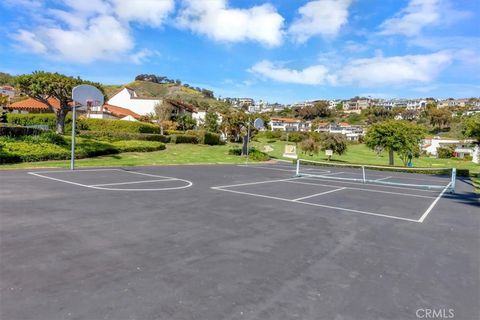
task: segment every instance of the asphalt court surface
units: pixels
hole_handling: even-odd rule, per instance
[[[457,179],[457,194],[407,187],[376,185],[326,179],[328,175],[344,177],[356,173],[350,170],[323,170],[315,167],[310,171],[325,177],[295,177],[294,164],[278,162],[269,164],[139,167],[83,169],[73,172],[55,169],[0,171],[0,319],[18,320],[95,319],[272,319],[337,319],[348,320],[397,319],[417,319],[416,311],[422,308],[454,310],[455,319],[479,319],[480,205],[468,179]],[[405,181],[443,185],[449,178],[407,174],[402,176]],[[380,172],[379,180],[390,176]]]

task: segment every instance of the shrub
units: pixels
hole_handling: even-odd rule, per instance
[[[166,143],[170,142],[170,137],[168,136],[158,134],[136,133],[121,132],[99,131],[81,131],[79,136],[87,138],[97,138],[111,141],[130,140],[155,141]]]
[[[180,144],[184,143],[189,144],[187,143],[194,144],[198,144],[198,139],[196,136],[188,135],[172,135],[170,141],[172,142],[170,143]]]
[[[271,158],[270,157],[269,155],[253,147],[249,148],[249,158],[255,161],[267,161]],[[240,156],[242,153],[242,149],[238,147],[234,147],[234,148],[228,150],[228,154],[231,155],[235,155]]]
[[[308,155],[313,156],[315,154],[317,154],[318,155],[320,147],[318,142],[311,138],[310,138],[303,140],[300,144],[300,148],[302,149],[303,153],[310,154]]]
[[[118,132],[135,133],[140,133],[159,134],[160,130],[159,126],[153,124],[141,122],[135,122],[119,120],[107,119],[91,119],[79,118],[77,124],[77,129],[81,130],[96,131]]]
[[[180,130],[166,130],[163,132],[167,135],[181,135],[185,134],[185,132]]]
[[[288,141],[291,142],[297,143],[302,141],[304,139],[309,137],[309,133],[307,132],[288,132],[288,137]],[[284,141],[286,141],[287,139],[287,132],[283,132],[281,137],[280,139]]]
[[[51,160],[65,160],[70,158],[70,144],[58,145],[46,142],[39,142],[33,143],[28,141],[1,139],[0,142],[0,163],[8,163]],[[161,150],[165,150],[165,144],[154,141],[135,141],[137,140],[109,142],[90,139],[85,139],[79,138],[76,147],[76,157],[81,158],[98,156],[112,154],[116,154],[122,152],[147,152]]]
[[[276,130],[272,131],[265,131],[265,134],[264,134],[267,139],[279,139],[283,136],[282,135],[283,132],[279,130]]]
[[[7,121],[9,124],[21,126],[44,125],[48,125],[50,129],[54,129],[56,124],[56,119],[55,114],[51,113],[29,114],[23,114],[7,113]],[[70,124],[70,131],[71,129],[71,117],[67,115],[66,124]]]
[[[453,146],[447,146],[445,147],[441,147],[437,148],[437,152],[438,158],[446,159],[448,158],[452,158],[454,154],[455,147]]]
[[[220,135],[215,133],[210,132],[203,130],[190,130],[186,131],[186,135],[189,135],[196,136],[199,144],[216,145],[222,144],[221,143]]]
[[[46,131],[43,130],[34,128],[18,127],[14,126],[16,127],[0,127],[0,136],[17,137],[28,135],[37,135],[42,133]]]

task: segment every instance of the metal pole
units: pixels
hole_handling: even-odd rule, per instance
[[[71,162],[70,169],[73,170],[74,170],[75,162],[75,136],[76,118],[76,111],[75,102],[73,102],[74,104],[72,108],[72,135],[71,154]]]
[[[246,165],[248,165],[249,155],[249,147],[250,131],[250,122],[248,122],[247,127],[247,136],[246,149],[247,147],[246,154]]]
[[[363,180],[364,185],[366,182],[365,168],[366,167],[362,166],[362,170]]]
[[[297,159],[296,166],[296,176],[299,177],[300,175],[300,159]]]

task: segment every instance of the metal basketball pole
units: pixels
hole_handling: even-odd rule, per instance
[[[76,131],[75,133],[76,121],[76,111],[75,102],[73,102],[72,113],[72,132],[71,155],[71,160],[70,169],[73,170],[74,170],[75,162],[75,137]]]

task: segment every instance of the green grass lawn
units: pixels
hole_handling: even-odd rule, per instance
[[[362,164],[383,165],[388,165],[388,154],[385,152],[379,156],[373,151],[362,144],[353,144],[348,146],[347,152],[343,156],[334,155],[332,160],[341,162]],[[413,159],[413,163],[414,167],[445,168],[469,169],[473,173],[480,172],[480,165],[473,163],[474,162],[454,158],[448,159],[439,159],[421,156],[423,157]],[[273,140],[261,138],[253,142],[253,145],[263,152],[265,145],[269,145],[274,150],[268,153],[275,158],[282,159],[282,156],[286,142],[278,140],[273,141]],[[313,156],[302,154],[297,146],[297,152],[300,158],[322,161],[327,160],[323,152]],[[395,156],[395,166],[403,166],[403,163],[398,156]]]
[[[211,146],[205,145],[179,144],[167,144],[167,149],[162,151],[148,152],[137,152],[123,153],[112,155],[76,160],[76,166],[80,167],[113,166],[129,166],[152,165],[181,164],[232,163],[243,163],[246,158],[228,154],[228,150],[234,145]],[[64,168],[68,168],[70,164],[69,160],[63,160],[61,161],[46,161],[0,165],[0,169],[37,168],[48,168],[53,167]]]

